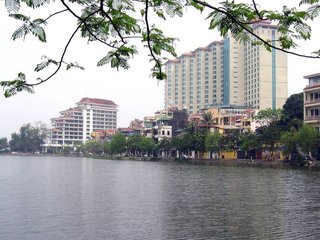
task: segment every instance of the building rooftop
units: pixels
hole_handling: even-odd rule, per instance
[[[224,42],[222,41],[214,41],[212,42],[206,46],[204,47],[199,47],[194,50],[193,51],[184,53],[180,56],[175,59],[171,59],[166,62],[165,64],[170,63],[178,63],[180,62],[180,58],[184,57],[185,56],[191,56],[189,57],[195,56],[195,53],[199,50],[209,51],[211,46],[216,44],[220,44]]]
[[[78,107],[72,107],[74,108],[69,108],[65,110],[59,112],[62,113],[68,113],[76,111],[80,112],[82,110]]]
[[[213,108],[222,109],[251,109],[250,107],[246,106],[239,105],[229,104],[213,104],[209,107]]]
[[[304,79],[308,79],[316,77],[320,77],[320,73],[317,73],[309,75],[303,77]]]
[[[82,103],[97,104],[109,105],[113,105],[117,106],[113,101],[109,100],[95,98],[91,98],[85,97],[87,98],[82,98],[80,102],[79,102],[76,104]]]

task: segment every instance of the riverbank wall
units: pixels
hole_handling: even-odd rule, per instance
[[[272,160],[250,159],[216,159],[194,158],[181,158],[183,159],[175,158],[164,158],[150,157],[116,156],[104,156],[74,153],[70,154],[41,154],[19,153],[7,153],[5,154],[0,154],[0,155],[25,156],[53,156],[57,157],[61,156],[70,157],[82,157],[95,159],[106,160],[132,161],[143,161],[166,162],[172,162],[184,164],[199,165],[228,166],[239,167],[244,166],[257,167],[280,168],[292,168],[305,169],[320,170],[320,161],[314,161],[306,163],[304,166],[293,166],[288,162],[281,160]]]

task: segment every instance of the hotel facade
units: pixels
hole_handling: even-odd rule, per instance
[[[91,98],[82,98],[76,105],[76,107],[69,108],[60,112],[60,116],[51,119],[52,128],[50,131],[50,137],[48,146],[57,147],[63,147],[68,146],[72,147],[80,144],[91,138],[91,133],[101,130],[112,129],[117,129],[117,105],[112,101],[103,99]]]
[[[281,108],[287,99],[287,54],[283,52],[272,49],[269,51],[263,46],[252,44],[255,39],[251,36],[251,40],[244,43],[239,43],[231,37],[227,37],[222,41],[215,41],[204,47],[200,47],[191,52],[182,54],[180,57],[169,61],[165,64],[167,77],[165,81],[165,109],[174,106],[180,109],[186,108],[191,115],[209,106],[218,104],[247,106],[248,108],[261,109],[270,108],[274,109]],[[270,40],[274,46],[278,46],[276,41],[271,41],[278,39],[279,35],[276,26],[268,23],[260,23],[253,26],[254,32],[261,38]]]

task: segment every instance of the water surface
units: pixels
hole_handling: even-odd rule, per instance
[[[162,239],[275,239],[320,239],[320,172],[299,170],[242,167],[204,166],[155,162],[96,160],[83,158],[38,156],[40,157],[0,156],[0,239],[56,240],[85,239],[91,240],[100,239],[137,239],[141,240]]]

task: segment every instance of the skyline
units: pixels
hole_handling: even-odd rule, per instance
[[[84,39],[78,37],[71,45],[66,57],[66,61],[76,61],[81,65],[85,67],[85,71],[79,70],[60,71],[53,79],[35,88],[35,94],[20,93],[10,98],[5,98],[1,90],[0,109],[2,113],[0,136],[10,138],[11,133],[17,132],[23,124],[41,121],[49,125],[50,119],[58,115],[60,111],[64,110],[72,106],[83,97],[100,98],[114,101],[119,107],[117,127],[127,127],[130,121],[136,118],[140,119],[144,116],[152,115],[156,111],[164,108],[164,83],[150,78],[150,70],[151,66],[148,62],[148,52],[144,49],[130,61],[131,69],[117,71],[107,66],[101,67],[96,67],[96,63],[103,55],[103,47],[96,44],[87,45]],[[9,18],[3,4],[0,10],[0,17],[2,29],[0,50],[1,54],[0,61],[1,68],[7,71],[1,71],[1,81],[12,80],[20,71],[27,73],[27,79],[35,78],[39,76],[45,77],[54,70],[37,73],[33,72],[34,67],[41,61],[41,55],[45,54],[53,58],[58,58],[72,30],[67,23],[69,18],[55,19],[47,25],[47,44],[40,43],[34,36],[27,36],[25,42],[21,39],[13,41],[10,36],[19,25],[18,21]],[[178,56],[186,52],[192,51],[199,47],[204,47],[213,41],[222,39],[217,32],[207,31],[208,23],[200,24],[195,28],[189,29],[194,21],[194,16],[184,17],[184,25],[179,24],[179,19],[167,20],[166,31],[169,36],[173,36],[181,39],[177,43],[176,48]],[[318,73],[319,59],[306,59],[288,55],[288,97],[292,94],[302,92],[308,81],[302,76]],[[302,42],[300,52],[309,53],[316,49],[318,39],[314,38],[308,42]],[[320,31],[313,23],[313,36],[320,36]],[[52,8],[45,7],[43,16],[48,15]],[[58,38],[54,35],[60,31],[63,37]],[[58,28],[60,23],[65,28]],[[187,14],[194,13],[190,10]],[[206,18],[205,13],[201,18]]]

